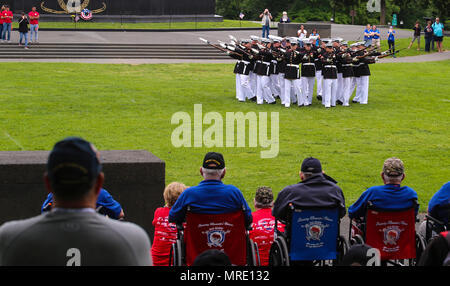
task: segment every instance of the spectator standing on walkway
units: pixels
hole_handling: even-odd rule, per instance
[[[365,40],[364,46],[366,46],[367,47],[372,45],[373,33],[372,29],[370,24],[367,24],[367,26],[365,30],[364,31],[364,42]]]
[[[317,39],[314,44],[317,47],[319,47],[320,40],[320,36],[319,33],[318,33],[316,28],[315,28],[312,30],[312,34],[311,32],[310,37],[315,36],[313,37],[317,37]]]
[[[372,29],[373,33],[372,44],[378,48],[378,50],[381,46],[380,32],[378,28],[374,25],[373,25]]]
[[[300,28],[297,33],[298,37],[299,39],[300,37],[299,45],[302,49],[304,45],[303,46],[303,42],[302,40],[307,37],[307,30],[304,29],[304,25],[301,25]]]
[[[392,26],[390,26],[388,33],[388,44],[390,53],[396,53],[395,52],[395,33],[396,33]],[[393,54],[393,57],[396,58],[396,56],[397,55]]]
[[[36,11],[36,7],[32,7],[32,11],[30,11],[28,15],[30,20],[30,43],[34,42],[33,41],[33,34],[35,35],[34,40],[35,43],[38,43],[38,35],[39,23],[39,19],[40,17],[39,12]]]
[[[413,26],[414,35],[413,33],[413,38],[408,48],[409,49],[411,48],[415,40],[417,39],[418,46],[417,50],[420,51],[420,41],[421,29],[419,21],[416,21],[414,28]]]
[[[22,46],[22,41],[24,40],[25,49],[28,49],[28,37],[29,27],[28,29],[29,22],[27,17],[23,11],[21,17],[18,21],[19,25],[20,40],[19,38],[19,46]]]
[[[438,52],[443,52],[442,47],[443,35],[444,29],[444,25],[441,23],[439,18],[436,18],[435,22],[432,26],[434,34],[434,40],[436,43],[437,44]]]
[[[4,22],[2,14],[5,9],[5,7],[6,6],[2,5],[0,11],[0,41],[3,42],[3,22]]]
[[[433,39],[433,29],[431,26],[431,21],[429,21],[428,20],[427,25],[424,30],[425,46],[425,50],[426,52],[430,52],[430,46]]]
[[[273,18],[271,14],[267,8],[266,8],[263,13],[261,13],[259,17],[262,19],[262,23],[261,21],[262,27],[262,37],[267,39],[270,33],[270,25],[271,21]]]
[[[2,40],[4,41],[11,42],[10,37],[12,25],[13,14],[10,10],[9,6],[7,5],[6,4],[5,8],[4,12],[3,10],[1,16],[3,20],[3,25]]]

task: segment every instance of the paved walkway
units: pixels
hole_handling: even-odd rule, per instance
[[[224,60],[205,60],[183,59],[20,59],[22,60],[14,59],[9,60],[7,59],[0,59],[0,62],[60,62],[83,63],[110,64],[129,64],[133,65],[148,64],[165,64],[188,63],[203,63],[207,64],[216,63],[233,63],[236,61],[232,58]],[[424,55],[395,58],[387,57],[389,58],[380,59],[378,63],[403,63],[426,62],[437,61],[450,60],[450,51],[446,51],[442,53],[435,53]]]
[[[380,59],[378,63],[391,63],[400,62],[405,63],[424,62],[437,61],[450,60],[450,51],[446,51],[442,53],[435,52],[430,54],[415,56],[414,56],[395,58],[388,57],[386,58]]]
[[[239,39],[242,38],[247,38],[251,35],[261,36],[261,32],[258,28],[257,30],[229,31],[194,31],[172,32],[123,32],[79,31],[39,31],[39,39],[41,43],[124,43],[147,44],[197,44],[201,43],[198,38],[202,37],[214,42],[218,40],[229,41],[228,35],[232,35]],[[332,37],[340,37],[350,41],[361,40],[363,37],[364,26],[346,25],[332,24]],[[412,32],[403,30],[397,30],[397,38],[407,38],[412,36]],[[17,31],[13,31],[11,40],[18,43],[19,34]],[[387,29],[380,28],[382,38],[386,38]],[[272,29],[272,34],[276,35],[277,31]]]

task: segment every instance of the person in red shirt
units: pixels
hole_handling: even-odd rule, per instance
[[[2,5],[0,11],[0,41],[4,42],[3,41],[3,36],[2,38],[3,30],[3,19],[2,14],[5,9],[5,7],[6,6]]]
[[[2,40],[5,41],[12,42],[10,41],[11,29],[12,25],[11,25],[13,17],[13,13],[10,10],[9,6],[7,5],[6,4],[4,12],[3,10],[1,14],[3,21],[3,25]]]
[[[32,11],[30,11],[28,15],[30,20],[30,43],[33,42],[33,34],[35,35],[35,39],[34,42],[36,43],[38,42],[38,38],[39,20],[40,16],[38,12],[36,11],[36,7],[32,7]]]
[[[264,186],[257,189],[254,201],[255,210],[252,214],[253,218],[252,230],[250,232],[250,238],[257,244],[260,256],[260,262],[261,266],[269,266],[269,254],[271,246],[274,240],[274,235],[275,219],[272,215],[272,208],[274,202],[272,188]],[[284,232],[284,225],[278,222],[277,230]]]
[[[157,209],[154,214],[153,225],[155,228],[154,238],[151,250],[151,254],[154,266],[169,266],[169,258],[171,245],[176,242],[177,236],[177,231],[175,223],[169,223],[168,218],[170,210],[182,192],[187,188],[183,183],[173,182],[166,187],[163,194],[165,203],[165,206]]]

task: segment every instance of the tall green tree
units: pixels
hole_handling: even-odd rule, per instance
[[[368,0],[280,0],[276,1],[270,0],[216,0],[216,12],[228,19],[238,19],[238,16],[241,11],[246,15],[244,19],[251,20],[259,20],[259,16],[265,8],[269,9],[277,22],[283,11],[287,11],[291,19],[296,22],[317,21],[329,21],[332,17],[336,23],[350,24],[352,21],[351,11],[355,10],[354,24],[386,24],[392,21],[392,13],[397,13],[399,21],[403,21],[405,27],[411,27],[417,19],[423,23],[424,17],[432,17],[439,16],[443,22],[448,18],[450,9],[449,0],[380,0],[380,12],[367,12],[367,6]]]

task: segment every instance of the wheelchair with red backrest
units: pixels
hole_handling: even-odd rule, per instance
[[[219,214],[198,214],[190,212],[188,208],[185,225],[177,224],[177,240],[172,246],[170,254],[170,260],[171,266],[191,266],[197,256],[207,250],[212,249],[220,250],[226,253],[230,259],[232,265],[245,266],[259,266],[260,264],[258,249],[257,245],[249,238],[249,230],[245,225],[245,218],[242,210],[231,213]]]
[[[438,206],[433,209],[433,217],[430,213],[426,215],[426,230],[425,241],[428,243],[434,235],[439,235],[439,233],[444,232],[450,230],[450,204],[446,205]]]
[[[359,244],[365,244],[371,247],[379,250],[382,266],[391,265],[402,266],[407,265],[411,266],[416,265],[420,257],[426,246],[426,242],[420,235],[416,233],[415,224],[417,221],[415,213],[417,202],[410,208],[394,210],[378,208],[368,201],[368,206],[364,222],[358,222],[354,219],[350,219],[349,238],[350,245]]]
[[[270,250],[269,261],[269,266],[311,265],[309,266],[318,265],[322,266],[327,265],[337,265],[348,251],[348,245],[345,237],[340,235],[340,226],[339,209],[335,207],[331,208],[298,208],[290,204],[290,214],[285,224],[286,225],[284,234],[277,230],[277,219],[275,226],[275,238]]]

